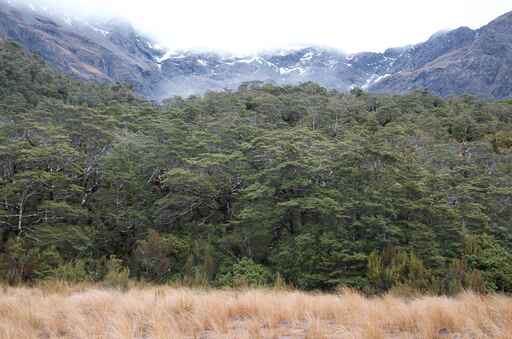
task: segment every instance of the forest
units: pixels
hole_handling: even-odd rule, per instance
[[[398,289],[450,295],[469,288],[477,292],[512,292],[512,101],[491,102],[468,96],[442,99],[420,90],[406,95],[373,95],[355,87],[349,94],[328,90],[313,83],[282,87],[256,82],[246,83],[234,92],[211,93],[187,98],[175,97],[158,104],[137,97],[128,86],[83,83],[60,75],[41,60],[9,42],[0,42],[0,280],[9,285],[30,284],[51,280],[121,284],[129,280],[158,284],[178,283],[190,286],[238,287],[284,284],[304,290],[328,291],[347,286],[372,295]]]

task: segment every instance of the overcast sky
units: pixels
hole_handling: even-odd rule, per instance
[[[307,45],[317,45],[337,48],[349,53],[363,51],[381,51],[388,47],[401,46],[423,41],[437,31],[465,26],[478,28],[500,15],[512,10],[512,1],[508,0],[354,0],[347,1],[335,0],[144,0],[21,0],[30,3],[49,2],[83,14],[98,13],[127,18],[140,30],[150,34],[172,49],[202,48],[243,54],[268,49],[286,48]]]

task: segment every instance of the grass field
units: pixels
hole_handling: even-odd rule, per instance
[[[90,286],[67,286],[63,284],[44,288],[3,288],[0,292],[0,339],[51,338],[83,339],[88,338],[158,339],[171,338],[385,338],[512,338],[512,299],[504,296],[481,296],[470,293],[464,293],[454,298],[441,297],[399,298],[390,295],[376,298],[368,298],[347,290],[334,294],[308,294],[296,291],[274,290],[245,290],[239,291],[197,290],[167,287],[133,288],[125,292]]]

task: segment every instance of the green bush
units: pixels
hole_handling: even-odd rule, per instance
[[[512,149],[512,132],[506,132],[502,131],[497,133],[496,132],[494,142],[496,147],[500,150],[508,150]]]
[[[220,275],[217,280],[219,285],[227,287],[252,287],[265,286],[271,283],[272,279],[272,274],[267,268],[262,265],[256,263],[251,259],[247,258],[243,258],[232,266],[231,270]]]
[[[60,266],[53,270],[52,278],[69,282],[77,283],[78,282],[84,282],[92,280],[91,276],[87,270],[87,261],[82,259],[77,259],[64,264]]]
[[[465,242],[465,255],[464,259],[467,264],[468,270],[472,272],[477,271],[481,273],[481,277],[477,276],[467,277],[468,281],[477,282],[483,280],[486,292],[504,292],[512,290],[512,255],[504,248],[491,236],[485,235],[475,235],[467,236]]]
[[[152,229],[146,239],[138,241],[133,258],[133,263],[134,273],[143,279],[155,282],[164,282],[176,279],[179,274],[182,270],[187,252],[187,243],[181,239],[173,235],[162,235]]]
[[[24,239],[17,237],[9,240],[5,245],[4,253],[0,255],[0,278],[11,285],[16,285],[21,283],[32,282],[38,279],[44,279],[51,275],[51,272],[61,264],[61,257],[54,247],[43,249],[35,247],[31,247]]]
[[[414,253],[391,248],[384,251],[380,254],[375,251],[370,254],[368,258],[368,277],[374,292],[380,292],[387,291],[393,288],[400,290],[408,290],[408,294],[412,290],[420,291],[427,290],[431,283],[431,273],[425,267],[423,263]]]
[[[106,265],[107,272],[103,280],[103,283],[106,287],[115,288],[123,290],[127,290],[129,286],[130,280],[129,276],[130,272],[128,268],[123,265],[123,260],[119,259],[112,255],[107,262]]]

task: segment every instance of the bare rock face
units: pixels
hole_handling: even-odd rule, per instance
[[[504,98],[512,96],[512,12],[500,17],[489,24],[475,31],[462,28],[449,33],[454,33],[453,38],[442,43],[457,47],[448,49],[442,47],[445,51],[426,63],[411,67],[405,67],[370,88],[378,92],[405,92],[417,89],[425,89],[437,95],[444,96],[471,94],[487,98]]]
[[[59,70],[80,79],[102,82],[121,82],[131,84],[139,93],[150,96],[161,80],[158,66],[154,61],[154,55],[161,55],[162,51],[151,49],[151,41],[138,35],[128,23],[116,21],[101,23],[90,23],[49,14],[39,9],[11,5],[7,3],[0,2],[0,35],[21,45],[30,51],[37,54]]]
[[[192,51],[170,52],[159,47],[155,42],[136,31],[129,23],[122,20],[112,20],[104,22],[91,22],[70,18],[30,6],[14,5],[4,0],[0,0],[0,37],[16,42],[28,50],[39,55],[56,68],[79,79],[101,82],[117,82],[128,83],[139,93],[149,99],[157,100],[176,95],[186,96],[212,91],[236,90],[242,83],[254,81],[283,85],[312,81],[329,88],[344,91],[357,87],[373,92],[391,92],[400,93],[422,89],[441,96],[470,94],[488,98],[503,98],[512,96],[512,12],[504,15],[478,30],[462,27],[452,31],[436,33],[428,41],[416,45],[389,49],[382,53],[367,52],[350,55],[334,50],[314,47],[256,55],[245,58]]]

